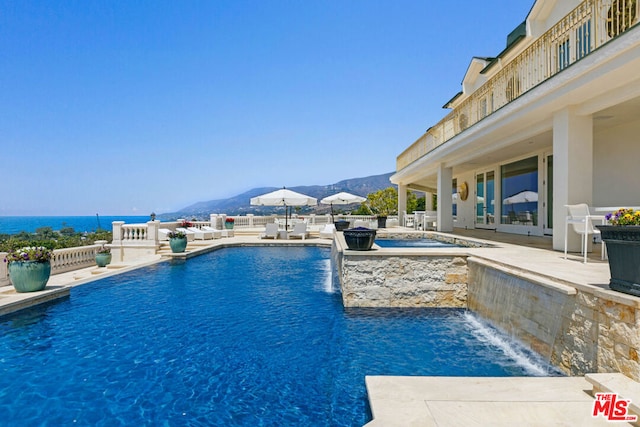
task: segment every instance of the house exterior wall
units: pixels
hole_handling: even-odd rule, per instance
[[[612,128],[607,129],[595,135],[594,152],[594,192],[593,203],[597,206],[640,206],[640,186],[634,185],[621,185],[628,181],[637,182],[639,169],[638,162],[640,158],[640,116],[637,120]]]

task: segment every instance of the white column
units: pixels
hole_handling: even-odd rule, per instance
[[[555,113],[553,121],[553,249],[558,250],[564,250],[565,222],[567,211],[564,205],[581,203],[585,203],[591,206],[593,193],[593,125],[592,116],[578,116],[570,108]],[[579,236],[570,229],[568,233],[568,246],[570,251],[580,251],[581,246]]]
[[[425,210],[429,211],[430,210],[434,210],[433,207],[433,193],[429,192],[425,192],[424,194],[425,200]]]
[[[404,226],[404,213],[406,213],[407,207],[407,186],[399,183],[398,188],[398,213],[399,225]]]
[[[452,186],[452,181],[453,177],[452,168],[443,166],[441,163],[438,168],[437,183],[437,197],[438,201],[437,218],[437,231],[447,232],[448,231],[453,231],[452,196],[451,198]]]

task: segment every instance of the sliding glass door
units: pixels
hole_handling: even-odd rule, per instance
[[[484,228],[493,229],[496,227],[495,216],[495,172],[494,170],[476,174],[475,209],[475,226],[478,228]]]

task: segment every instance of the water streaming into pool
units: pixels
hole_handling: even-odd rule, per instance
[[[344,309],[331,278],[328,249],[268,247],[264,248],[229,248],[178,263],[165,263],[73,288],[71,298],[0,319],[0,425],[151,426],[361,426],[369,420],[364,375],[430,375],[497,376],[555,374],[552,369],[512,343],[500,348],[488,337],[500,336],[466,311],[441,309]]]

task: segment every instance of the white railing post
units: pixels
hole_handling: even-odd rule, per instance
[[[248,227],[253,227],[254,225],[254,214],[247,214],[248,219],[249,223]]]
[[[122,226],[126,222],[122,221],[114,221],[112,222],[112,226],[113,242],[119,241],[118,242],[123,240],[122,230]]]
[[[155,244],[159,244],[159,239],[158,232],[160,221],[152,220],[154,221],[151,221],[147,222],[147,240],[151,241]]]
[[[5,258],[9,254],[5,252],[0,252],[0,286],[9,285],[8,264],[9,263],[4,262]]]

